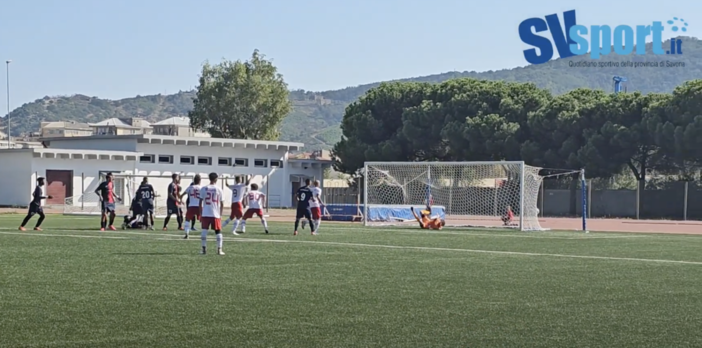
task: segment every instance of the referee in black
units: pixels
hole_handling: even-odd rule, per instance
[[[45,196],[42,188],[45,184],[45,180],[43,177],[37,178],[37,185],[34,190],[33,194],[33,198],[29,205],[28,215],[26,216],[18,230],[26,231],[25,227],[28,222],[34,215],[38,214],[39,218],[34,228],[35,231],[39,231],[43,230],[40,227],[45,218],[45,215],[43,211],[43,200],[48,198],[49,199],[54,198],[51,196]]]

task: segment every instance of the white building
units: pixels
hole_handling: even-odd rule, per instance
[[[97,211],[97,197],[93,192],[106,173],[113,172],[116,178],[116,192],[126,200],[130,198],[143,176],[147,176],[160,196],[157,207],[165,202],[166,190],[171,174],[178,173],[183,177],[182,186],[189,185],[193,176],[200,173],[203,177],[203,183],[208,183],[207,174],[214,172],[226,177],[252,175],[252,182],[258,184],[263,192],[268,192],[268,207],[294,207],[293,193],[305,178],[322,179],[324,169],[331,165],[330,161],[309,159],[290,159],[289,151],[299,151],[304,144],[287,142],[168,136],[138,134],[130,135],[48,138],[42,139],[45,148],[6,149],[0,151],[0,176],[3,180],[3,193],[0,197],[0,206],[27,206],[37,177],[45,177],[47,181],[47,194],[53,196],[53,200],[46,200],[48,205],[68,204],[68,211],[93,213]],[[225,201],[231,202],[231,192],[224,186]]]

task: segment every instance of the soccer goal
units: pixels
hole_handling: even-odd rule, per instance
[[[369,162],[365,162],[364,199],[364,224],[368,226],[408,224],[417,224],[410,209],[423,210],[427,205],[431,206],[432,214],[445,220],[447,226],[488,227],[516,228],[524,231],[543,230],[539,223],[537,203],[539,191],[543,178],[539,174],[540,168],[525,165],[524,162]]]
[[[71,215],[101,215],[100,199],[94,191],[100,183],[106,180],[105,173],[100,173],[100,175],[88,183],[83,189],[83,193],[79,196],[66,198],[64,204],[64,214]],[[117,215],[125,215],[129,213],[131,203],[140,184],[143,179],[144,175],[137,175],[129,173],[113,173],[114,190],[116,194],[122,198],[122,202],[116,202],[115,206]],[[172,180],[171,175],[147,175],[149,182],[154,188],[156,195],[154,202],[154,215],[161,218],[167,214],[167,188]],[[180,185],[183,190],[189,186],[194,176],[181,175],[181,180]]]

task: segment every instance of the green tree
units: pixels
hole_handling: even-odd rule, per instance
[[[651,123],[651,127],[655,127],[656,143],[665,155],[669,171],[679,175],[686,180],[691,180],[699,175],[699,167],[702,163],[702,80],[688,81],[675,89],[671,96],[661,97],[661,101],[652,106],[650,113],[657,118],[655,123]]]
[[[193,128],[205,131],[214,137],[262,140],[277,140],[280,134],[279,128],[285,116],[291,112],[292,108],[286,84],[274,65],[255,49],[249,61],[224,61],[216,65],[204,64],[193,104],[193,110],[189,112],[190,122]]]
[[[370,90],[359,100],[347,107],[342,122],[342,138],[334,147],[332,151],[335,170],[349,174],[354,174],[363,167],[365,161],[413,161],[417,156],[418,149],[401,133],[403,116],[406,109],[418,106],[426,99],[428,93],[431,89],[431,85],[422,83],[384,83],[378,87]]]

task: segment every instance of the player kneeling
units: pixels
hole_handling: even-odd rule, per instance
[[[420,212],[420,215],[417,215],[413,207],[411,207],[412,213],[419,224],[420,228],[424,229],[441,230],[445,225],[445,221],[438,217],[432,218],[430,217],[431,213],[431,208],[427,205],[427,209]]]

